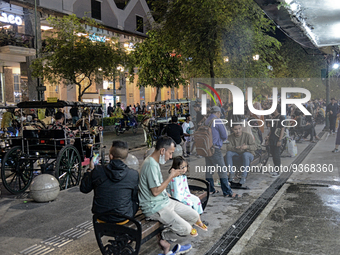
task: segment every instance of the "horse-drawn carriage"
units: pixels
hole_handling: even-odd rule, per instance
[[[161,136],[166,134],[166,126],[170,121],[172,116],[178,116],[178,121],[182,121],[185,119],[185,115],[190,111],[185,111],[185,107],[182,107],[182,110],[180,112],[176,107],[176,105],[183,105],[188,104],[192,101],[188,100],[168,100],[164,101],[154,102],[148,104],[148,111],[150,111],[150,115],[142,119],[141,125],[142,125],[147,146],[151,148],[156,140]]]
[[[95,128],[86,127],[82,130],[79,126],[80,132],[73,138],[68,137],[65,130],[60,130],[48,129],[42,121],[31,126],[24,127],[23,123],[21,123],[21,135],[17,137],[12,145],[8,147],[1,160],[1,177],[4,187],[10,192],[14,194],[21,193],[28,189],[35,175],[42,173],[49,173],[53,175],[58,179],[61,189],[66,189],[79,184],[82,172],[82,167],[87,159],[91,158],[95,153],[101,155],[103,161],[105,153],[102,143],[102,133]],[[51,108],[61,108],[74,106],[93,108],[100,107],[100,104],[59,101],[53,103],[49,103],[45,101],[31,101],[29,102],[20,102],[17,106],[21,111],[21,117],[23,114],[23,110],[28,108],[32,109]]]

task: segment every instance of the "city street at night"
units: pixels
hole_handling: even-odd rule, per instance
[[[201,219],[209,223],[209,232],[199,231],[198,237],[186,238],[179,238],[180,243],[191,242],[193,246],[192,254],[225,254],[225,250],[233,254],[337,254],[338,247],[337,238],[337,226],[340,213],[337,198],[339,194],[339,159],[332,152],[335,137],[323,132],[323,138],[316,145],[306,142],[298,143],[298,156],[294,158],[286,157],[282,158],[282,164],[286,166],[297,164],[311,165],[326,164],[330,171],[316,173],[306,172],[282,173],[280,177],[274,179],[267,173],[249,173],[247,180],[248,190],[234,190],[243,196],[236,201],[218,194],[210,197],[209,203]],[[60,192],[57,200],[47,203],[37,203],[31,200],[28,194],[16,196],[3,194],[0,208],[1,222],[0,226],[2,254],[45,254],[41,250],[53,254],[100,254],[93,232],[91,208],[92,200],[92,192],[86,195],[79,192],[79,188],[75,187]],[[157,239],[153,238],[142,246],[141,254],[159,254],[159,249],[156,244]],[[204,164],[204,158],[189,157],[192,177],[205,178],[205,174],[194,172],[195,166]],[[146,147],[131,151],[137,157],[141,164]],[[162,173],[165,178],[171,161],[162,168]],[[321,126],[317,126],[317,131],[320,131]],[[123,135],[118,138],[128,138]],[[272,164],[271,158],[267,164]],[[110,137],[106,132],[105,138]]]

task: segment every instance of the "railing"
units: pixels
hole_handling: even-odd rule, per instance
[[[0,30],[0,47],[3,46],[11,45],[15,46],[31,48],[34,48],[34,36],[18,33],[12,31],[6,30],[2,29],[4,30]]]

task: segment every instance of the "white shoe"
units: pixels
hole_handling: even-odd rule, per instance
[[[274,172],[271,174],[272,175],[270,176],[275,178],[280,176],[280,173],[276,172]]]

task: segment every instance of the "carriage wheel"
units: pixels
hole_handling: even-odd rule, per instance
[[[33,177],[33,164],[32,160],[26,159],[21,158],[22,154],[22,150],[21,146],[15,146],[8,151],[4,156],[3,161],[2,159],[1,176],[2,182],[4,186],[7,190],[13,194],[18,194],[24,192],[30,185],[32,181]]]
[[[59,180],[59,184],[61,189],[66,189],[78,185],[80,181],[81,173],[81,158],[79,153],[77,149],[72,145],[67,145],[61,149],[58,155],[56,162],[55,173],[55,177]]]

